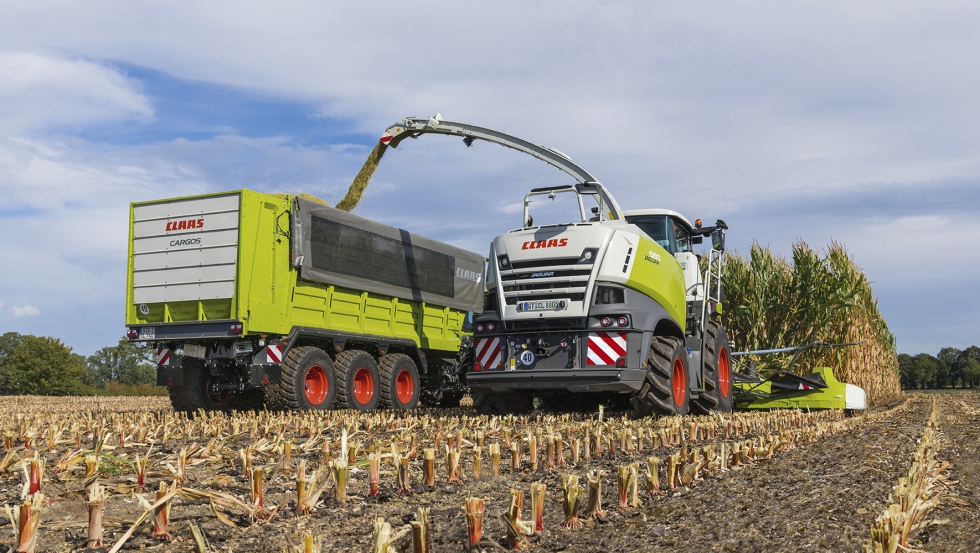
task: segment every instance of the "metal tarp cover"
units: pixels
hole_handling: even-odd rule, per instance
[[[301,198],[295,198],[293,218],[293,248],[302,279],[366,291],[468,311],[482,312],[484,285],[483,279],[484,261],[480,255],[400,229]]]

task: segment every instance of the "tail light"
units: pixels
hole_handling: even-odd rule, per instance
[[[625,355],[624,357],[620,357],[616,360],[615,365],[618,368],[625,368],[626,366],[627,361]]]
[[[606,327],[610,326],[612,323],[612,319],[608,317],[601,317],[600,322],[601,326]]]
[[[134,339],[138,338],[138,332],[134,329],[130,328],[129,330],[128,328],[126,335],[128,339]]]
[[[482,369],[482,365],[479,363],[474,363],[474,371],[481,371]]]
[[[485,330],[485,328],[483,324],[482,323],[475,325],[475,329],[477,333],[483,333]]]
[[[626,316],[622,316],[618,318],[617,322],[618,326],[623,327],[627,326],[629,324],[629,320]]]
[[[487,323],[486,328],[487,332],[494,332],[495,330],[495,324],[491,322],[492,323]]]
[[[240,335],[243,331],[243,325],[241,324],[235,324],[230,327],[231,334],[236,335]]]

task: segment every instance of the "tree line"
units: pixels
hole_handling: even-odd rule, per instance
[[[0,395],[160,395],[166,393],[165,388],[156,386],[156,369],[153,349],[145,344],[134,344],[123,338],[114,346],[104,347],[87,357],[78,354],[56,337],[25,335],[14,332],[8,332],[0,336]]]
[[[980,346],[971,346],[962,350],[950,347],[941,349],[936,357],[923,352],[917,355],[901,354],[898,357],[902,389],[933,389],[951,387],[974,388],[980,385]]]

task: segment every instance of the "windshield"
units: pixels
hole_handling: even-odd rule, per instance
[[[673,235],[670,231],[672,224],[671,220],[667,216],[661,215],[647,215],[643,216],[629,217],[629,222],[637,226],[651,238],[667,251],[673,253],[677,251],[674,244]]]
[[[594,187],[592,192],[579,193],[574,187],[558,187],[532,190],[525,198],[525,227],[600,221],[601,220],[617,220],[617,208],[614,203],[601,187]]]
[[[591,207],[597,207],[598,203],[593,196],[581,196],[582,205],[580,205],[579,195],[572,189],[562,189],[544,193],[533,193],[526,198],[527,208],[527,213],[531,220],[527,226],[540,226],[584,222],[582,215],[583,207],[586,214],[590,216]]]

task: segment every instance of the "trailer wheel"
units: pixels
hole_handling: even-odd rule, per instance
[[[265,386],[266,402],[275,408],[289,410],[328,410],[332,408],[337,391],[337,385],[334,365],[328,355],[320,349],[312,346],[293,347],[284,358],[281,367],[281,378],[279,383]]]
[[[170,386],[168,390],[173,408],[177,411],[193,412],[199,409],[203,409],[207,411],[226,409],[235,397],[234,392],[229,391],[224,393],[212,394],[210,388],[212,377],[209,371],[200,359],[189,357],[183,357],[181,361],[184,375],[182,386]]]
[[[363,411],[369,411],[376,408],[381,398],[381,377],[378,365],[369,353],[359,350],[348,350],[337,355],[336,360],[338,386],[337,397],[338,408],[348,408]]]
[[[381,357],[379,364],[381,383],[381,398],[380,405],[384,408],[407,410],[415,408],[419,402],[420,388],[418,371],[414,362],[409,356],[402,354],[390,354]]]
[[[679,338],[658,336],[653,339],[647,361],[648,367],[644,383],[641,388],[631,399],[634,417],[643,417],[651,414],[668,415],[683,415],[689,412],[690,388],[687,373],[687,351],[683,341]]]
[[[726,329],[719,321],[709,321],[705,327],[702,358],[703,367],[702,372],[702,387],[704,391],[700,394],[698,399],[692,401],[693,407],[703,413],[716,412],[727,413],[732,411],[733,405],[732,389],[733,383],[731,371],[730,356]]]

